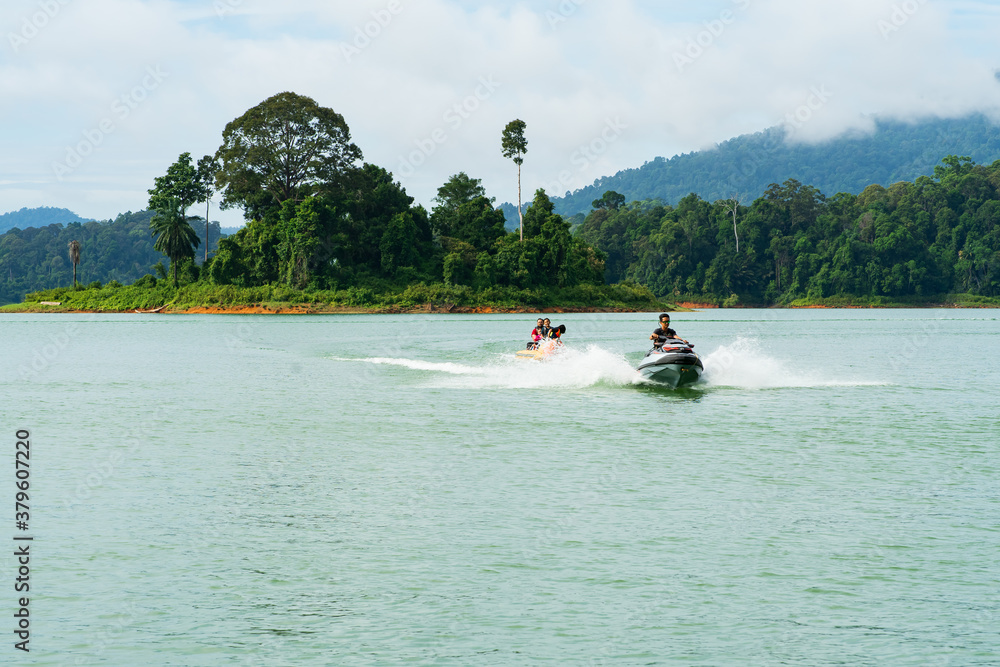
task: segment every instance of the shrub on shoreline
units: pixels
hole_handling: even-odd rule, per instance
[[[257,287],[239,287],[232,285],[215,285],[201,282],[173,287],[168,280],[157,280],[152,276],[147,276],[126,287],[110,283],[102,287],[55,288],[26,294],[23,304],[3,307],[8,312],[53,308],[41,306],[41,302],[59,302],[58,311],[129,312],[167,307],[173,311],[199,307],[238,307],[265,304],[274,308],[309,305],[320,308],[364,308],[373,310],[412,309],[429,304],[433,306],[487,307],[497,309],[542,308],[593,308],[655,310],[665,305],[643,286],[632,284],[601,286],[582,284],[573,287],[526,289],[509,286],[494,286],[477,290],[469,286],[419,283],[393,289],[356,286],[333,290],[299,290],[283,285],[268,285]]]

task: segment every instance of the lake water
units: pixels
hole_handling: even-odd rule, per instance
[[[672,326],[701,352],[707,370],[700,385],[681,391],[636,383],[634,367],[648,346],[656,314],[553,315],[567,326],[565,355],[546,364],[515,360],[534,323],[533,315],[322,316],[0,315],[0,428],[8,454],[0,485],[8,507],[0,565],[2,664],[65,665],[1000,665],[1000,416],[1000,310],[711,310],[674,314]],[[31,535],[30,655],[15,650],[16,568],[12,537]],[[31,431],[30,530],[14,529],[15,432]]]

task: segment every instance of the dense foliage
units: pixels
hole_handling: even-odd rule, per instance
[[[603,207],[593,210],[579,229],[578,236],[606,253],[606,280],[632,280],[650,287],[656,294],[675,300],[709,301],[725,305],[748,304],[787,304],[799,298],[817,300],[840,295],[864,299],[922,297],[955,293],[1000,297],[1000,160],[989,166],[977,165],[968,157],[948,156],[933,174],[890,186],[870,185],[857,196],[843,193],[827,198],[817,189],[790,179],[770,186],[764,195],[747,207],[726,199],[710,203],[691,193],[675,207],[653,201],[637,202],[618,208]]]
[[[283,293],[301,301],[380,306],[427,302],[558,305],[556,299],[597,303],[650,302],[646,286],[669,301],[711,301],[721,304],[790,304],[800,299],[895,300],[961,293],[984,299],[1000,297],[1000,161],[984,167],[967,157],[949,157],[929,175],[887,187],[877,184],[827,198],[820,189],[791,178],[773,181],[754,202],[741,187],[726,191],[712,204],[693,191],[673,205],[662,199],[637,199],[629,188],[587,193],[587,211],[565,219],[541,188],[523,214],[523,236],[505,231],[506,219],[477,179],[460,172],[440,187],[431,212],[419,207],[387,170],[364,162],[342,117],[304,97],[284,92],[266,100],[226,126],[220,151],[193,164],[187,152],[154,183],[150,200],[160,211],[121,215],[115,222],[55,224],[0,234],[0,303],[17,301],[28,291],[61,289],[66,302],[109,303],[113,309],[148,308],[199,297]],[[741,138],[719,149],[731,163],[688,161],[694,171],[677,180],[702,178],[717,186],[724,175],[762,179],[778,156],[816,149],[786,147],[782,137],[767,136],[771,149]],[[242,207],[248,225],[218,243],[217,253],[200,265],[191,257],[199,241],[184,227],[190,222],[203,244],[206,223],[186,216],[186,206],[208,198],[217,187],[227,205]],[[841,176],[855,178],[874,157],[834,142],[844,154],[815,162],[832,162]],[[941,140],[952,141],[961,128],[976,128],[985,151],[1000,149],[995,127],[942,122]],[[79,241],[79,277],[89,289],[74,289],[70,241]],[[164,285],[167,270],[153,244],[154,233],[160,250],[171,257],[177,285]],[[876,136],[902,142],[908,129],[902,125],[885,127]],[[902,145],[884,164],[897,164],[920,147]],[[604,282],[625,283],[626,297],[611,296]],[[218,224],[209,228],[213,248]],[[952,142],[963,146],[971,140],[963,136]],[[714,163],[717,173],[697,169]]]
[[[336,290],[298,290],[288,286],[271,284],[253,287],[239,287],[232,285],[215,285],[202,281],[185,284],[175,288],[169,279],[158,279],[148,275],[131,285],[123,286],[113,283],[77,289],[66,287],[44,290],[27,294],[23,304],[5,306],[18,312],[63,312],[79,310],[95,310],[107,312],[127,312],[158,309],[167,306],[170,311],[182,311],[194,307],[235,308],[253,306],[269,310],[306,309],[317,312],[342,312],[346,309],[373,309],[383,312],[398,312],[402,310],[425,310],[430,303],[437,312],[459,310],[519,310],[525,308],[558,308],[562,310],[588,310],[593,308],[650,311],[662,309],[663,305],[644,287],[632,284],[601,286],[582,284],[575,287],[526,289],[497,286],[479,290],[463,285],[456,286],[415,284],[379,292],[363,286]],[[59,306],[40,305],[40,302],[59,302]]]
[[[601,254],[570,234],[570,224],[553,212],[552,204],[541,189],[525,215],[525,238],[505,233],[503,212],[496,210],[479,181],[460,172],[441,187],[431,215],[413,200],[387,170],[372,164],[354,164],[361,156],[342,117],[309,99],[286,92],[265,101],[228,125],[216,157],[203,159],[195,169],[187,152],[150,189],[150,205],[158,210],[138,223],[108,229],[101,225],[74,225],[19,232],[0,243],[0,269],[9,269],[3,300],[12,301],[31,290],[72,284],[67,242],[80,240],[82,278],[85,282],[97,273],[114,282],[139,279],[155,263],[161,278],[167,274],[159,256],[151,254],[150,231],[157,236],[156,248],[169,257],[176,282],[247,288],[270,286],[335,294],[352,288],[374,295],[398,295],[412,288],[455,290],[467,301],[476,293],[483,302],[497,302],[496,290],[537,302],[580,286],[603,286],[604,264]],[[210,166],[227,205],[242,207],[248,224],[231,237],[220,240],[216,254],[199,267],[191,260],[199,240],[187,229],[186,207],[208,195],[206,168]],[[123,232],[140,258],[129,260],[128,271],[111,272],[93,262],[119,252]],[[648,302],[649,291],[640,290]]]
[[[1000,127],[981,115],[960,119],[938,119],[912,124],[895,121],[878,121],[872,135],[847,136],[817,145],[787,142],[785,129],[779,127],[725,141],[713,149],[694,152],[667,159],[659,157],[641,166],[599,179],[592,185],[560,197],[551,192],[557,211],[566,216],[589,212],[592,201],[608,190],[619,192],[629,201],[656,199],[674,205],[691,192],[711,202],[739,193],[751,200],[763,195],[771,183],[781,183],[793,178],[827,193],[847,192],[857,194],[872,183],[884,186],[930,174],[941,157],[950,153],[971,156],[976,162],[987,164],[1000,158]],[[509,220],[515,209],[513,205],[504,205]]]
[[[27,292],[61,286],[71,286],[73,281],[73,267],[70,257],[69,242],[76,240],[80,245],[79,280],[84,283],[132,282],[151,272],[165,257],[154,249],[154,240],[150,232],[151,210],[135,213],[130,212],[119,215],[114,221],[72,222],[66,225],[50,224],[42,227],[16,228],[0,235],[0,304],[19,302]],[[195,221],[191,224],[204,244],[204,221]],[[219,227],[213,224],[210,228],[211,247],[215,248]]]
[[[522,242],[504,231],[504,215],[495,209],[478,180],[460,172],[441,187],[432,214],[414,202],[390,172],[374,164],[361,163],[362,151],[350,142],[349,128],[340,115],[294,93],[283,93],[261,103],[227,126],[218,153],[217,181],[228,205],[242,207],[249,224],[231,238],[221,241],[218,252],[202,275],[213,284],[245,287],[271,285],[316,291],[358,287],[386,293],[411,284],[440,284],[485,290],[496,286],[523,289],[572,287],[583,283],[603,285],[603,263],[598,253],[570,235],[569,224],[553,213],[551,203],[542,191],[536,196],[537,226]]]
[[[432,216],[427,214],[383,168],[367,164],[352,175],[353,187],[339,194],[312,195],[299,202],[287,201],[279,208],[273,207],[231,238],[223,240],[206,274],[213,283],[251,286],[275,283],[297,288],[336,289],[348,286],[364,286],[380,291],[418,282],[468,286],[478,289],[509,286],[522,289],[570,287],[584,283],[603,285],[603,262],[599,253],[569,234],[569,224],[553,212],[551,203],[541,190],[525,216],[525,240],[505,232],[503,214],[495,209],[475,180],[460,173],[442,187]]]
[[[73,222],[67,225],[51,224],[44,227],[11,230],[0,236],[0,303],[19,302],[26,292],[46,287],[73,284],[73,267],[69,255],[69,243],[76,239],[80,244],[79,279],[83,282],[92,282],[100,276],[107,281],[131,282],[148,273],[152,265],[162,260],[162,255],[154,250],[149,231],[150,213],[126,214],[119,215],[115,223]]]

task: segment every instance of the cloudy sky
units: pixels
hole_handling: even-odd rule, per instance
[[[705,148],[737,135],[785,123],[797,141],[815,141],[869,128],[873,113],[907,120],[983,111],[1000,121],[1000,2],[993,0],[545,0],[526,2],[443,0],[4,0],[0,9],[0,111],[3,121],[0,161],[0,213],[33,206],[62,206],[97,220],[146,207],[147,189],[183,151],[199,157],[217,150],[225,124],[276,92],[295,91],[343,114],[366,160],[390,169],[417,201],[429,205],[441,183],[460,170],[480,179],[497,202],[516,200],[516,166],[501,156],[500,135],[507,122],[518,117],[527,123],[528,150],[522,174],[526,200],[537,186],[557,195],[654,158]],[[223,212],[223,224],[240,224],[240,212]]]

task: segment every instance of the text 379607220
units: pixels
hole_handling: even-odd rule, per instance
[[[14,591],[22,595],[16,601],[17,610],[14,615],[16,625],[14,633],[18,640],[13,646],[18,650],[29,651],[30,632],[29,599],[26,594],[30,589],[30,543],[33,538],[22,534],[14,536],[15,548],[14,554],[17,568],[14,584]],[[16,431],[15,464],[15,527],[20,531],[27,531],[29,527],[30,511],[29,502],[30,476],[30,433],[24,429]]]

